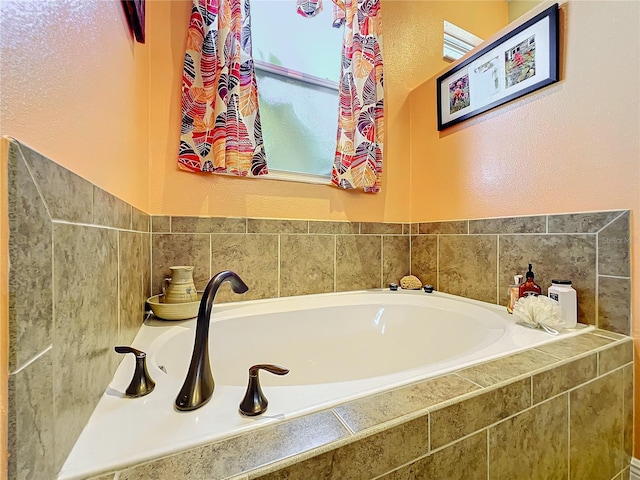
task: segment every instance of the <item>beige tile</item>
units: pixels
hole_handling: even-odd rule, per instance
[[[151,231],[155,233],[167,233],[171,232],[171,216],[159,216],[155,215],[150,217],[151,225]]]
[[[599,375],[602,375],[633,361],[633,340],[627,339],[629,340],[600,351],[598,354]]]
[[[623,211],[614,211],[610,212],[600,212],[554,215],[549,215],[548,219],[549,233],[596,233],[620,215]]]
[[[436,235],[420,235],[411,237],[411,274],[419,278],[423,284],[430,284],[437,288],[437,244],[438,240]]]
[[[18,373],[9,377],[8,392],[8,479],[51,479],[56,477],[54,450],[54,416],[52,378],[52,354],[50,350]]]
[[[401,235],[403,232],[403,224],[399,223],[389,223],[367,222],[360,222],[360,234],[371,234],[390,235],[394,234],[397,235]]]
[[[337,235],[336,240],[336,291],[346,291],[363,289],[380,288],[382,284],[381,272],[382,252],[382,237],[377,235],[373,236],[349,235]]]
[[[535,404],[566,391],[590,380],[597,376],[597,356],[595,353],[557,367],[540,373],[533,376],[533,400]]]
[[[600,275],[606,275],[630,277],[630,214],[628,211],[598,233],[598,271]]]
[[[309,234],[359,234],[359,222],[343,222],[321,221],[309,221]]]
[[[627,466],[633,453],[634,405],[634,380],[633,365],[627,365],[622,369],[623,395],[623,422],[624,426],[623,439],[623,445],[626,456],[625,459],[625,464]]]
[[[321,412],[293,420],[261,428],[240,436],[183,452],[177,455],[163,458],[127,469],[119,474],[119,480],[211,479],[220,479],[253,469],[296,454],[302,453],[332,441],[338,440],[347,436],[348,432],[331,412]]]
[[[308,234],[308,221],[304,220],[290,220],[268,219],[255,219],[249,218],[247,221],[247,233],[280,233],[284,234],[301,233]]]
[[[391,236],[385,235],[382,237],[383,247],[383,274],[382,287],[386,287],[391,283],[400,284],[400,279],[404,276],[409,275],[410,271],[410,236]]]
[[[506,385],[500,388],[493,389],[470,398],[431,412],[431,448],[435,449],[454,441],[463,436],[467,435],[523,410],[531,405],[531,383],[529,378]]]
[[[416,411],[427,408],[453,398],[480,389],[476,385],[455,375],[445,375],[396,390],[362,398],[333,408],[347,425],[355,432],[363,430]]]
[[[94,187],[93,202],[94,215],[93,223],[99,225],[128,230],[132,228],[132,206],[115,196],[103,190],[98,187]]]
[[[51,218],[59,220],[82,223],[93,223],[93,185],[84,179],[45,157],[23,144],[19,144],[19,148],[23,155],[25,160],[31,171],[46,204]]]
[[[456,373],[461,376],[466,378],[482,386],[487,387],[499,383],[552,364],[558,362],[557,358],[535,350],[529,350],[470,367]]]
[[[627,335],[629,335],[631,330],[631,290],[630,279],[605,277],[599,276],[598,279],[599,284],[598,299],[598,327],[607,330]]]
[[[199,217],[177,216],[171,216],[171,231],[182,233],[246,233],[246,218],[218,217]]]
[[[492,303],[496,303],[497,248],[497,236],[491,235],[481,235],[461,236],[441,235],[439,242],[439,276],[438,289],[445,292]]]
[[[592,333],[606,338],[610,338],[616,340],[625,339],[630,337],[628,335],[620,334],[615,332],[599,329],[595,329]]]
[[[420,224],[418,223],[411,223],[410,226],[410,232],[412,235],[416,235],[420,233]]]
[[[589,480],[612,479],[624,466],[625,455],[623,441],[623,391],[622,386],[623,372],[618,370],[570,392],[570,472],[572,480]]]
[[[211,267],[212,275],[223,270],[230,270],[238,274],[250,289],[245,294],[239,295],[233,292],[230,286],[226,284],[221,287],[216,298],[220,302],[224,302],[278,297],[278,236],[270,234],[213,234],[211,238]]]
[[[586,333],[536,347],[536,349],[562,359],[567,359],[585,353],[612,343],[615,340],[588,333]]]
[[[328,235],[280,235],[280,296],[287,296],[330,292],[334,292],[334,275],[335,237]]]
[[[565,394],[504,421],[489,429],[489,475],[492,480],[528,480],[532,479],[565,480],[568,475],[568,396]]]
[[[136,231],[144,232],[146,233],[150,231],[150,215],[149,215],[134,207],[132,209],[132,229]]]
[[[108,229],[68,224],[54,224],[54,318],[53,353],[54,377],[56,468],[60,468],[113,375],[120,359],[113,349],[118,340],[118,276],[117,231]]]
[[[32,180],[15,141],[11,141],[8,150],[8,196],[9,256],[9,317],[8,321],[9,337],[9,370],[15,371],[47,347],[51,342],[53,306],[52,291],[52,226],[48,213]]]
[[[259,478],[263,480],[302,480],[313,479],[336,480],[356,480],[369,479],[384,473],[426,453],[428,449],[428,424],[424,416],[384,431],[284,469]]]
[[[118,343],[126,345],[131,343],[138,331],[145,317],[145,303],[150,294],[151,259],[150,246],[150,237],[148,233],[142,233],[119,231],[119,305],[120,313]]]
[[[466,219],[461,221],[433,222],[419,223],[419,234],[468,234],[469,223]]]
[[[185,265],[194,266],[193,277],[197,290],[203,290],[210,279],[212,275],[210,271],[210,235],[206,234],[152,234],[152,295],[161,293],[164,278],[169,277],[171,273],[169,269],[172,266]]]
[[[384,476],[379,480],[451,480],[455,479],[474,480],[487,480],[487,436],[486,431],[481,431],[475,434],[447,447]]]
[[[114,473],[104,474],[94,477],[92,477],[86,480],[114,480],[116,479],[115,472]]]
[[[500,268],[499,279],[500,302],[504,304],[507,297],[503,293],[513,281],[513,275],[525,273],[530,262],[533,266],[536,283],[541,286],[544,295],[546,294],[553,278],[566,278],[571,280],[578,296],[578,321],[582,323],[595,324],[596,249],[596,235],[583,234],[579,235],[537,235],[501,235],[499,241]]]
[[[469,220],[469,234],[503,234],[526,233],[546,233],[546,216],[542,216],[530,216],[520,217],[498,218],[474,220]]]

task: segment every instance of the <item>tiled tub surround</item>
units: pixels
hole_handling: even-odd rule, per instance
[[[545,294],[553,278],[570,278],[578,294],[578,321],[612,331],[629,335],[631,322],[630,255],[630,211],[611,211],[606,212],[502,218],[413,224],[411,242],[411,272],[424,282],[433,284],[438,290],[506,306],[506,291],[515,274],[524,274],[529,263],[533,264],[535,279]]]
[[[546,291],[552,277],[570,277],[578,290],[581,320],[607,330],[628,333],[630,328],[629,211],[412,224],[360,223],[148,216],[15,141],[9,147],[10,273],[10,339],[9,422],[10,478],[54,478],[113,373],[120,358],[112,353],[113,344],[130,342],[142,321],[144,298],[158,291],[164,267],[181,263],[196,264],[198,285],[201,289],[208,275],[227,268],[240,272],[252,286],[245,299],[380,287],[411,272],[443,291],[503,304],[506,288],[514,273],[522,273],[528,262],[534,263],[536,279]],[[471,435],[450,447],[438,447],[420,469],[428,474],[450,452],[465,451],[477,442],[487,446],[481,435]],[[376,448],[386,438],[405,435],[404,429],[395,429],[398,420],[390,420],[375,428],[364,443]],[[307,451],[306,440],[290,437],[287,443],[292,452]],[[235,300],[233,294],[223,286],[218,301]],[[624,367],[622,375],[630,378],[631,367]],[[273,429],[275,434],[288,432],[284,426]],[[337,459],[348,451],[336,450]],[[246,449],[247,462],[254,450]],[[293,422],[291,428],[305,425]]]
[[[152,216],[152,289],[157,294],[171,264],[194,264],[197,288],[203,289],[210,276],[226,268],[237,272],[251,288],[243,297],[233,294],[228,286],[221,288],[219,302],[384,287],[410,273],[441,291],[493,303],[506,304],[506,291],[515,274],[524,274],[529,263],[533,264],[537,282],[545,293],[553,278],[571,278],[578,293],[579,322],[630,335],[630,211],[625,211],[601,212],[407,224],[332,222],[238,218]]]
[[[141,480],[176,478],[202,479],[269,480],[292,479],[379,480],[524,479],[621,480],[628,477],[632,432],[632,341],[627,337],[599,329],[425,381],[339,405],[331,409],[255,430],[235,437],[104,475],[100,479]]]
[[[130,344],[144,318],[144,303],[150,292],[150,265],[149,216],[86,181],[16,141],[11,141],[8,149],[10,293],[9,318],[9,479],[51,479],[55,477],[113,375],[120,359],[113,351],[114,344]]]
[[[169,273],[168,266],[184,264],[195,266],[194,277],[197,288],[202,290],[211,276],[220,271],[229,269],[237,273],[250,288],[244,295],[235,295],[227,284],[222,286],[216,298],[219,302],[268,298],[286,296],[380,288],[409,274],[410,266],[410,224],[255,219],[251,218],[186,217],[152,216],[152,288],[155,293],[160,292],[163,278]]]

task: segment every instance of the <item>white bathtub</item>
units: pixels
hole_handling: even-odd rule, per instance
[[[209,337],[211,364],[216,386],[212,400],[200,409],[190,412],[178,412],[172,406],[186,374],[193,346],[195,319],[180,322],[146,321],[132,345],[148,353],[148,369],[156,384],[155,390],[147,396],[137,399],[124,398],[124,392],[131,378],[134,364],[133,354],[126,356],[63,467],[59,479],[72,479],[119,468],[234,435],[265,424],[327,408],[342,402],[434,376],[557,339],[541,331],[518,326],[503,307],[440,293],[427,294],[420,291],[397,291],[374,290],[292,297],[214,306]],[[244,395],[250,366],[258,363],[274,363],[291,369],[287,376],[275,376],[263,371],[260,375],[262,387],[269,401],[267,413],[249,419],[238,414],[238,405]]]

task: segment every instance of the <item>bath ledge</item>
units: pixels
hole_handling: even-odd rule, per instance
[[[631,341],[629,337],[584,326],[559,338],[551,338],[542,332],[518,327],[502,307],[443,294],[428,296],[406,291],[392,296],[382,290],[331,294],[337,303],[336,310],[322,313],[323,320],[309,319],[312,325],[335,320],[335,312],[368,309],[370,317],[365,323],[376,333],[364,343],[384,349],[375,341],[393,339],[399,323],[387,315],[400,315],[409,326],[415,349],[410,357],[416,357],[433,332],[422,331],[425,321],[413,322],[432,310],[442,315],[441,308],[454,306],[460,311],[435,328],[458,325],[471,338],[472,354],[456,353],[452,362],[439,358],[436,369],[403,370],[374,376],[385,381],[371,383],[371,378],[341,379],[337,382],[305,384],[294,376],[288,385],[278,385],[279,378],[266,381],[263,387],[270,400],[269,411],[259,419],[248,419],[237,416],[237,404],[244,391],[245,374],[234,385],[235,372],[213,374],[221,380],[212,401],[200,410],[186,414],[175,412],[169,407],[182,379],[171,377],[172,370],[181,370],[161,351],[150,347],[173,345],[184,354],[193,321],[171,323],[150,321],[141,330],[133,345],[140,349],[148,348],[152,375],[158,376],[156,391],[141,401],[127,402],[118,395],[128,383],[128,367],[124,361],[65,464],[58,479],[75,479],[118,471],[119,479],[152,478],[151,472],[171,471],[173,476],[189,475],[181,470],[199,461],[210,478],[253,478],[410,422],[423,422],[439,412],[484,395],[509,397],[518,391],[521,401],[508,416],[559,394],[545,380],[549,372],[562,370],[565,365],[581,362],[590,379],[627,364],[630,360]],[[237,328],[256,306],[260,312],[258,325],[268,317],[271,322],[286,322],[289,313],[295,318],[308,318],[317,306],[325,306],[327,294],[298,298],[299,306],[289,305],[285,316],[282,310],[282,299],[239,303],[212,315],[212,338],[229,338],[227,329]],[[125,459],[117,455],[98,458],[114,441],[107,429],[118,419],[103,416],[105,411],[125,415],[118,408],[140,405],[125,421],[145,438],[168,434],[177,439],[166,448],[136,452]],[[204,429],[207,425],[218,425],[232,422],[234,430],[207,436]],[[337,389],[335,394],[316,405],[308,405],[308,398],[328,389]],[[429,448],[435,451],[454,439],[431,437]],[[233,342],[217,345],[221,355],[230,355],[238,346]],[[283,412],[280,407],[290,397],[300,402],[289,412]],[[469,316],[484,328],[476,333],[464,320]],[[255,340],[269,345],[271,339],[266,332],[257,332]],[[356,343],[348,330],[341,333],[354,349]],[[143,425],[145,411],[151,415],[151,422]],[[157,417],[154,407],[164,409],[164,416]],[[357,370],[346,369],[345,375],[357,376]],[[461,332],[454,329],[450,336],[457,339]],[[276,323],[274,331],[289,331]],[[494,347],[501,342],[506,349],[498,351]],[[317,340],[321,335],[312,331],[310,337]],[[212,355],[212,365],[221,365]],[[153,406],[162,397],[162,407]],[[443,340],[436,338],[434,349]],[[562,389],[572,388],[564,382]],[[345,390],[345,383],[354,384]]]

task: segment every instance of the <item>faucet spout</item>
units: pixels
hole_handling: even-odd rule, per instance
[[[222,271],[211,278],[204,291],[199,308],[196,326],[195,342],[190,365],[183,385],[175,401],[176,410],[189,411],[197,409],[204,405],[209,401],[213,394],[215,384],[211,370],[209,358],[208,338],[210,318],[216,294],[221,285],[225,282],[230,282],[232,288],[235,293],[241,294],[246,292],[248,288],[238,275],[231,271]]]

